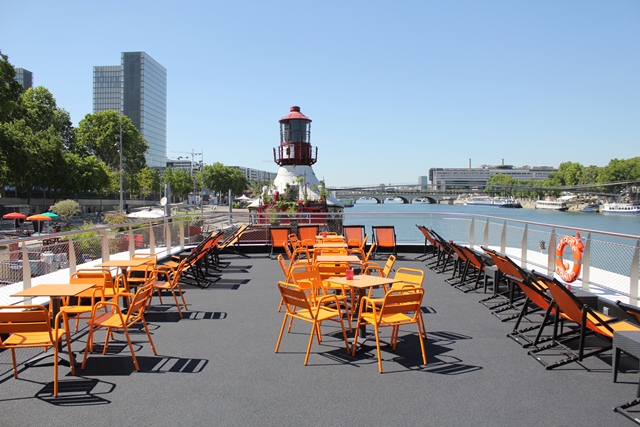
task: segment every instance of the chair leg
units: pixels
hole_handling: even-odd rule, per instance
[[[380,344],[379,331],[377,325],[374,324],[374,328],[375,334],[377,353],[378,361],[379,373],[383,373]]]
[[[127,340],[128,345],[131,352],[134,365],[136,371],[140,371],[139,367],[135,353],[128,331],[126,327],[122,329],[124,330],[123,331]]]
[[[306,353],[304,364],[306,366],[308,362],[310,351],[312,346],[313,338],[317,331],[317,325],[314,321],[313,326],[310,335],[307,348]]]
[[[154,354],[155,355],[157,355],[157,353],[156,349],[146,322],[144,319],[144,317],[142,317],[142,323],[148,337],[150,344],[151,347]]]

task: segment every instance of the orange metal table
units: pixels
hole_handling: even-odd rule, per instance
[[[354,312],[358,313],[361,298],[364,296],[366,290],[373,287],[400,282],[401,280],[392,278],[368,275],[355,275],[353,279],[348,279],[345,277],[333,277],[326,279],[328,281],[332,283],[340,284],[344,286],[348,286],[356,290],[357,295],[356,302],[354,305]],[[361,343],[365,341],[366,329],[364,323],[360,328],[359,335],[363,340]],[[354,342],[354,347],[358,344]]]

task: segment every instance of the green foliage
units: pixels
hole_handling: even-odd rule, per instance
[[[230,190],[235,194],[242,194],[247,188],[249,183],[242,171],[235,168],[225,166],[221,163],[217,162],[212,165],[205,166],[203,170],[204,180],[204,186],[211,189],[217,194],[225,194]]]
[[[63,200],[58,202],[50,207],[50,210],[60,216],[61,220],[68,224],[71,218],[82,211],[80,204],[74,200]]]
[[[21,101],[21,95],[23,91],[23,87],[15,79],[15,69],[12,64],[8,61],[8,56],[1,53],[0,50],[0,123],[8,122],[20,115]]]
[[[193,181],[189,173],[184,170],[179,169],[175,170],[167,168],[163,174],[162,179],[162,183],[169,183],[171,190],[172,196],[183,197],[188,195],[193,189]]]
[[[105,223],[109,225],[113,225],[124,224],[129,222],[131,221],[127,218],[125,213],[121,213],[117,212],[118,213],[109,213],[104,215],[103,219]]]
[[[136,175],[136,192],[144,198],[148,197],[154,190],[160,192],[160,177],[156,171],[145,167]]]

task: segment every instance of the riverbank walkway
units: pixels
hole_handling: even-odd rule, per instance
[[[257,253],[249,258],[224,254],[221,260],[230,261],[220,280],[207,289],[183,286],[189,309],[181,319],[167,296],[162,307],[156,296],[147,317],[158,353],[155,357],[143,332],[133,334],[141,371],[136,372],[121,333],[110,344],[108,354],[91,353],[85,370],[72,377],[67,366],[60,366],[60,397],[52,398],[52,366],[50,357],[31,367],[20,366],[20,379],[13,379],[10,352],[0,352],[0,406],[3,426],[90,424],[94,426],[135,425],[289,426],[400,425],[429,426],[531,426],[580,425],[621,426],[634,424],[611,409],[635,397],[638,381],[637,361],[623,358],[623,369],[616,384],[612,382],[610,352],[548,371],[507,335],[514,323],[499,321],[479,300],[486,295],[481,292],[462,293],[444,282],[445,276],[431,271],[412,254],[400,254],[396,267],[422,268],[426,272],[423,310],[428,336],[427,349],[428,365],[423,366],[414,327],[403,328],[396,352],[383,345],[383,375],[378,372],[374,341],[368,340],[355,357],[347,355],[337,327],[329,322],[323,325],[323,344],[313,343],[308,366],[303,366],[310,325],[295,322],[291,333],[284,336],[279,353],[273,352],[284,313],[277,312],[280,297],[275,284],[283,276],[277,262]],[[81,356],[86,342],[86,328],[74,334],[72,346]],[[21,361],[39,354],[40,350],[18,350]],[[101,331],[96,337],[100,343],[105,335]],[[383,342],[390,337],[385,330]]]

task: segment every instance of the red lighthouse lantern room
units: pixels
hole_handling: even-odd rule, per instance
[[[279,121],[280,125],[280,146],[274,149],[274,162],[280,166],[293,165],[305,165],[310,166],[316,163],[317,157],[317,146],[314,152],[310,142],[310,132],[311,120],[300,112],[300,107],[296,106],[291,106],[289,114],[284,117]]]

